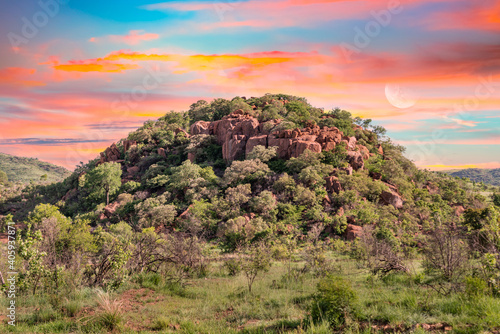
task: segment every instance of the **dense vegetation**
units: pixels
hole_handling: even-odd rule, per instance
[[[455,176],[453,177],[467,178],[475,182],[480,183],[480,182],[496,186],[500,186],[500,168],[494,169],[487,169],[469,168],[471,169],[466,169],[446,172],[450,175]]]
[[[34,185],[0,199],[4,225],[13,218],[19,228],[18,247],[19,331],[24,332],[138,332],[231,333],[235,332],[260,333],[290,332],[301,333],[408,331],[452,330],[458,333],[500,329],[500,197],[498,189],[419,169],[403,156],[404,148],[391,142],[383,129],[340,109],[325,111],[312,106],[304,99],[286,95],[267,95],[260,98],[198,101],[186,112],[168,113],[157,121],[149,121],[111,149],[114,162],[107,155],[80,166],[63,182],[47,185]],[[257,145],[247,154],[233,161],[224,160],[218,139],[208,134],[189,135],[190,126],[198,121],[216,122],[231,113],[252,116],[276,132],[305,127],[337,128],[367,150],[363,168],[350,169],[349,151],[356,149],[343,142],[330,151],[314,152],[309,150],[289,159],[279,159],[276,148]],[[326,182],[338,182],[334,190]],[[393,202],[384,200],[389,193]]]
[[[6,174],[10,182],[14,182],[28,183],[31,181],[39,181],[58,182],[64,180],[71,173],[65,168],[41,161],[35,158],[18,157],[2,153],[0,153],[0,185],[2,182],[2,171]]]

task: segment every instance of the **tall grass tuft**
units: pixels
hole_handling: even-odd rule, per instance
[[[123,303],[117,299],[112,299],[109,294],[98,290],[98,296],[97,300],[100,310],[97,316],[100,323],[106,328],[111,331],[120,327],[123,319],[122,313],[122,309]]]

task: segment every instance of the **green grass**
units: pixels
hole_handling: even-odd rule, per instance
[[[252,293],[248,292],[245,279],[242,275],[232,277],[220,271],[221,263],[213,263],[209,275],[205,278],[190,280],[186,286],[170,284],[157,274],[143,274],[135,276],[114,293],[99,296],[96,290],[86,289],[60,299],[44,296],[18,297],[18,325],[15,329],[2,324],[0,332],[35,333],[214,333],[332,333],[326,323],[310,324],[308,308],[319,278],[306,274],[296,280],[287,278],[287,266],[276,262],[269,272],[260,276],[256,281]],[[342,277],[350,282],[358,297],[356,319],[351,319],[338,333],[383,333],[382,327],[401,328],[410,333],[426,333],[420,326],[441,324],[452,327],[451,333],[487,333],[500,328],[500,298],[482,295],[474,297],[461,292],[442,297],[430,288],[420,285],[416,278],[403,274],[394,274],[381,278],[375,277],[352,260],[340,256],[335,258],[335,275]],[[295,263],[296,268],[303,263]],[[7,305],[4,299],[1,305]]]

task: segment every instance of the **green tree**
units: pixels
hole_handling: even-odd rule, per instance
[[[106,204],[109,204],[110,195],[114,195],[119,189],[121,185],[121,178],[122,172],[120,164],[115,162],[110,162],[99,165],[88,173],[85,177],[85,186],[90,192],[92,198],[101,199],[105,195],[106,200]]]

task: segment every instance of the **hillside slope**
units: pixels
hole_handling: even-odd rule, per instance
[[[469,168],[471,169],[466,169],[455,171],[451,171],[445,172],[451,175],[457,177],[463,178],[467,178],[475,182],[481,182],[492,185],[496,186],[500,186],[500,168],[494,169],[487,169]]]
[[[267,95],[257,98],[216,99],[212,102],[200,101],[191,105],[189,112],[168,113],[157,121],[150,121],[101,153],[100,157],[79,168],[63,183],[36,190],[39,202],[59,203],[64,214],[71,216],[84,216],[94,223],[123,221],[138,229],[151,226],[162,229],[198,230],[210,238],[223,235],[225,230],[256,224],[265,229],[290,224],[305,231],[316,225],[320,226],[324,236],[346,233],[347,225],[360,226],[378,224],[389,226],[395,237],[414,233],[436,221],[457,221],[466,208],[482,208],[485,198],[475,191],[470,183],[445,175],[420,170],[403,155],[404,149],[385,137],[383,128],[371,125],[371,120],[353,119],[347,111],[336,109],[328,112],[310,105],[305,99],[287,95]],[[109,191],[111,204],[106,206],[106,195],[102,188],[93,186],[91,180],[98,173],[97,168],[107,163],[119,165],[122,186]],[[13,201],[11,208],[24,217],[31,206]],[[404,221],[405,230],[399,228]]]
[[[60,166],[57,166],[47,162],[40,161],[34,158],[19,157],[6,154],[0,152],[0,169],[6,173],[10,182],[18,182],[27,183],[31,181],[40,181],[43,175],[47,175],[46,181],[53,182],[62,181],[65,177],[69,176],[71,172],[65,168]]]

